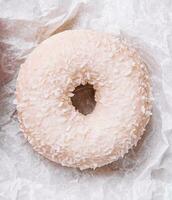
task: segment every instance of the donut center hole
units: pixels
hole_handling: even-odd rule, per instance
[[[82,85],[77,86],[73,92],[74,96],[70,98],[72,99],[71,100],[72,104],[75,108],[77,110],[84,115],[86,115],[92,113],[94,109],[96,104],[95,97],[95,92],[96,92],[92,85],[87,83],[86,85]]]

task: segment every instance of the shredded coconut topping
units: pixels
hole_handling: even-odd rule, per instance
[[[123,156],[131,148],[137,144],[143,133],[151,115],[152,99],[151,89],[148,71],[146,66],[136,50],[124,40],[113,35],[86,30],[79,30],[77,31],[66,31],[49,38],[41,44],[31,53],[26,61],[22,66],[18,75],[16,97],[17,95],[17,106],[20,125],[24,134],[35,150],[51,160],[66,166],[75,167],[82,169],[99,167],[112,162]],[[71,98],[74,94],[72,93],[77,86],[87,84],[91,84],[96,91],[95,95],[96,105],[92,113],[85,116],[78,112],[72,104]]]

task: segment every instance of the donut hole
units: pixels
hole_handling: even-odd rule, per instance
[[[71,97],[71,100],[72,104],[75,108],[77,110],[82,114],[85,115],[92,113],[94,109],[96,104],[95,97],[95,92],[96,92],[92,84],[87,83],[86,85],[82,85],[82,84],[76,87],[74,91],[72,93],[75,95]]]

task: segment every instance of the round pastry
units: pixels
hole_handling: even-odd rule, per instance
[[[20,126],[26,137],[35,150],[47,158],[64,166],[75,167],[82,169],[99,167],[112,162],[122,157],[136,144],[143,134],[146,126],[150,118],[152,105],[151,100],[151,89],[149,76],[147,68],[137,51],[124,40],[111,34],[101,33],[89,30],[70,30],[54,35],[43,42],[30,54],[25,62],[20,69],[17,81],[17,88],[16,92],[18,115]]]

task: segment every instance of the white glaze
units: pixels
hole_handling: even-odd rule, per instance
[[[42,43],[29,55],[27,60],[21,67],[17,81],[17,90],[16,90],[18,114],[21,127],[25,135],[36,151],[53,161],[69,167],[77,167],[81,169],[94,168],[102,166],[112,162],[123,156],[131,148],[135,145],[142,135],[149,120],[151,113],[152,102],[151,91],[149,76],[146,66],[134,48],[128,45],[126,41],[109,34],[102,33],[86,30],[76,30],[74,31],[66,31],[51,37]],[[75,87],[81,84],[85,84],[88,82],[94,85],[96,92],[96,99],[97,103],[93,112],[85,116],[75,110],[71,103],[70,98]]]

